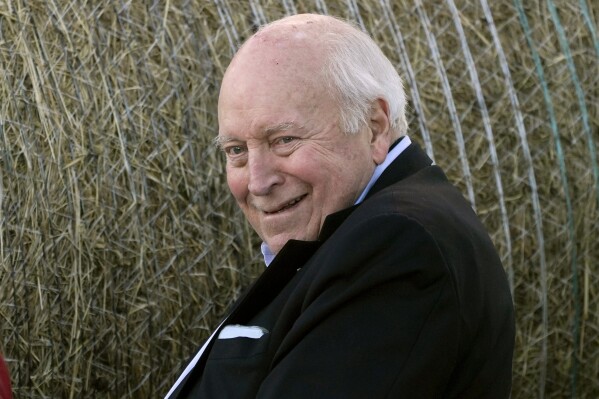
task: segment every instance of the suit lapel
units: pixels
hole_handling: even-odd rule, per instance
[[[289,240],[289,242],[284,246],[261,276],[256,281],[232,310],[227,321],[229,323],[242,323],[252,316],[271,302],[274,298],[291,279],[299,269],[305,264],[321,245],[321,241],[307,241]]]

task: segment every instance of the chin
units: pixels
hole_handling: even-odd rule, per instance
[[[276,254],[282,249],[289,240],[293,239],[297,240],[302,238],[300,238],[295,237],[291,236],[286,236],[288,237],[277,237],[276,239],[268,241],[266,239],[265,241],[272,252]]]
[[[270,240],[266,239],[267,240],[263,240],[268,246],[270,250],[274,253],[278,253],[288,240],[286,239],[283,240],[279,239]]]

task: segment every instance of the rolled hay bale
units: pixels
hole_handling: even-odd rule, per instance
[[[153,397],[165,393],[185,362],[220,319],[231,302],[262,270],[258,241],[227,192],[222,157],[211,142],[217,132],[216,101],[221,77],[235,49],[261,24],[295,12],[323,12],[353,21],[371,34],[403,75],[409,100],[410,133],[445,170],[477,210],[499,250],[513,290],[517,319],[513,398],[564,397],[599,397],[599,318],[597,280],[598,189],[597,146],[599,139],[597,6],[592,2],[496,0],[458,1],[232,1],[104,2],[7,2],[0,4],[0,258],[0,344],[11,372],[15,397]]]

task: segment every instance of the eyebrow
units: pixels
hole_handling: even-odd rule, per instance
[[[266,135],[268,136],[277,132],[290,130],[298,126],[293,122],[284,122],[279,124],[278,124],[267,128],[263,130]]]
[[[294,128],[300,128],[302,127],[293,122],[284,122],[271,126],[267,127],[261,131],[265,134],[266,138],[271,135],[282,131],[286,131],[290,130]],[[213,139],[213,143],[217,146],[221,148],[227,143],[233,141],[238,141],[239,139],[232,137],[222,136],[218,135]]]

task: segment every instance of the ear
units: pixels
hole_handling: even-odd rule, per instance
[[[388,153],[389,148],[391,144],[391,127],[389,115],[389,107],[387,102],[383,99],[378,99],[372,103],[370,115],[369,126],[371,133],[371,147],[373,160],[378,165],[384,161]]]

